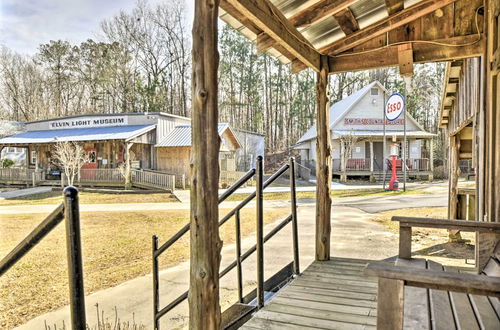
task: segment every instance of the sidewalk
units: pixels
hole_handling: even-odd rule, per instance
[[[2,200],[16,198],[32,195],[38,194],[51,191],[53,187],[35,187],[31,188],[28,188],[22,189],[3,192],[0,192],[0,200]]]

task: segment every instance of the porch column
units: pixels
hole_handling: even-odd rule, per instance
[[[327,94],[328,74],[329,70],[327,57],[321,55],[320,71],[317,75],[317,82],[316,86],[317,96],[317,141],[316,145],[317,155],[317,163],[316,167],[317,177],[316,202],[316,260],[330,260],[330,239],[331,225],[330,221],[331,213],[331,199],[330,194],[332,174],[331,141],[330,137],[329,118],[328,99]]]
[[[434,141],[432,137],[430,140],[430,151],[429,157],[430,161],[429,168],[430,171],[429,180],[433,180],[434,161]]]
[[[219,171],[218,155],[220,146],[220,140],[218,134],[218,81],[217,77],[219,60],[219,55],[217,47],[218,33],[218,16],[219,0],[195,0],[194,10],[194,20],[192,32],[192,138],[191,173],[190,262],[189,311],[189,329],[196,329],[219,330],[221,319],[219,299],[219,280],[220,254],[222,243],[219,236],[218,219],[218,193]]]
[[[456,134],[450,137],[449,149],[450,147],[449,156],[449,194],[448,217],[450,219],[458,219],[458,193],[457,189],[458,185],[458,179],[460,174],[459,161],[460,139]],[[456,230],[449,230],[449,237],[450,241],[454,241],[461,238],[460,231]]]
[[[373,145],[373,141],[371,140],[369,141],[370,151],[370,171],[373,175],[374,169],[374,162]]]

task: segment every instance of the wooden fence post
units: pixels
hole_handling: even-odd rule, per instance
[[[219,270],[221,257],[220,253],[222,245],[219,235],[218,221],[219,217],[218,210],[219,153],[220,143],[218,132],[218,70],[219,56],[217,46],[219,0],[195,0],[194,7],[194,21],[192,31],[192,145],[191,172],[190,269],[189,306],[189,329],[219,330],[221,319],[219,296]]]
[[[316,167],[317,177],[316,202],[316,260],[329,260],[330,256],[330,241],[331,225],[330,221],[331,211],[331,198],[330,194],[332,174],[332,168],[330,131],[328,101],[327,93],[328,77],[329,68],[328,67],[328,59],[321,55],[321,64],[320,71],[317,75],[317,82],[316,86],[317,96],[317,141],[316,145],[317,155],[317,163]]]

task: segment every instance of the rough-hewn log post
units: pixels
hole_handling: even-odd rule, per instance
[[[449,153],[449,194],[448,215],[448,219],[458,219],[458,193],[457,189],[458,185],[458,180],[460,173],[459,163],[460,143],[458,136],[454,135],[450,136]],[[449,237],[450,241],[455,241],[461,239],[460,231],[456,230],[449,230]]]
[[[217,48],[218,16],[219,0],[196,0],[192,37],[193,42],[192,57],[192,147],[191,172],[190,268],[189,311],[189,329],[197,329],[218,330],[220,326],[219,281],[220,252],[222,243],[219,237],[218,220],[218,192],[219,170],[218,157],[220,142],[218,134],[218,81],[217,76],[219,57]]]
[[[317,95],[317,141],[316,145],[317,155],[317,163],[316,167],[317,177],[316,202],[316,260],[329,260],[330,256],[330,239],[331,225],[330,221],[331,211],[331,199],[330,194],[332,174],[331,143],[330,137],[328,99],[327,95],[328,73],[329,71],[327,58],[322,55],[320,71],[317,75],[317,83],[316,87]]]

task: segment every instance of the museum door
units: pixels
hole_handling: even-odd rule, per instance
[[[374,171],[379,171],[383,170],[383,142],[373,142],[374,163]]]
[[[87,148],[89,149],[85,149],[86,157],[87,161],[83,164],[82,168],[85,169],[96,169],[97,167],[97,152],[95,148]]]

